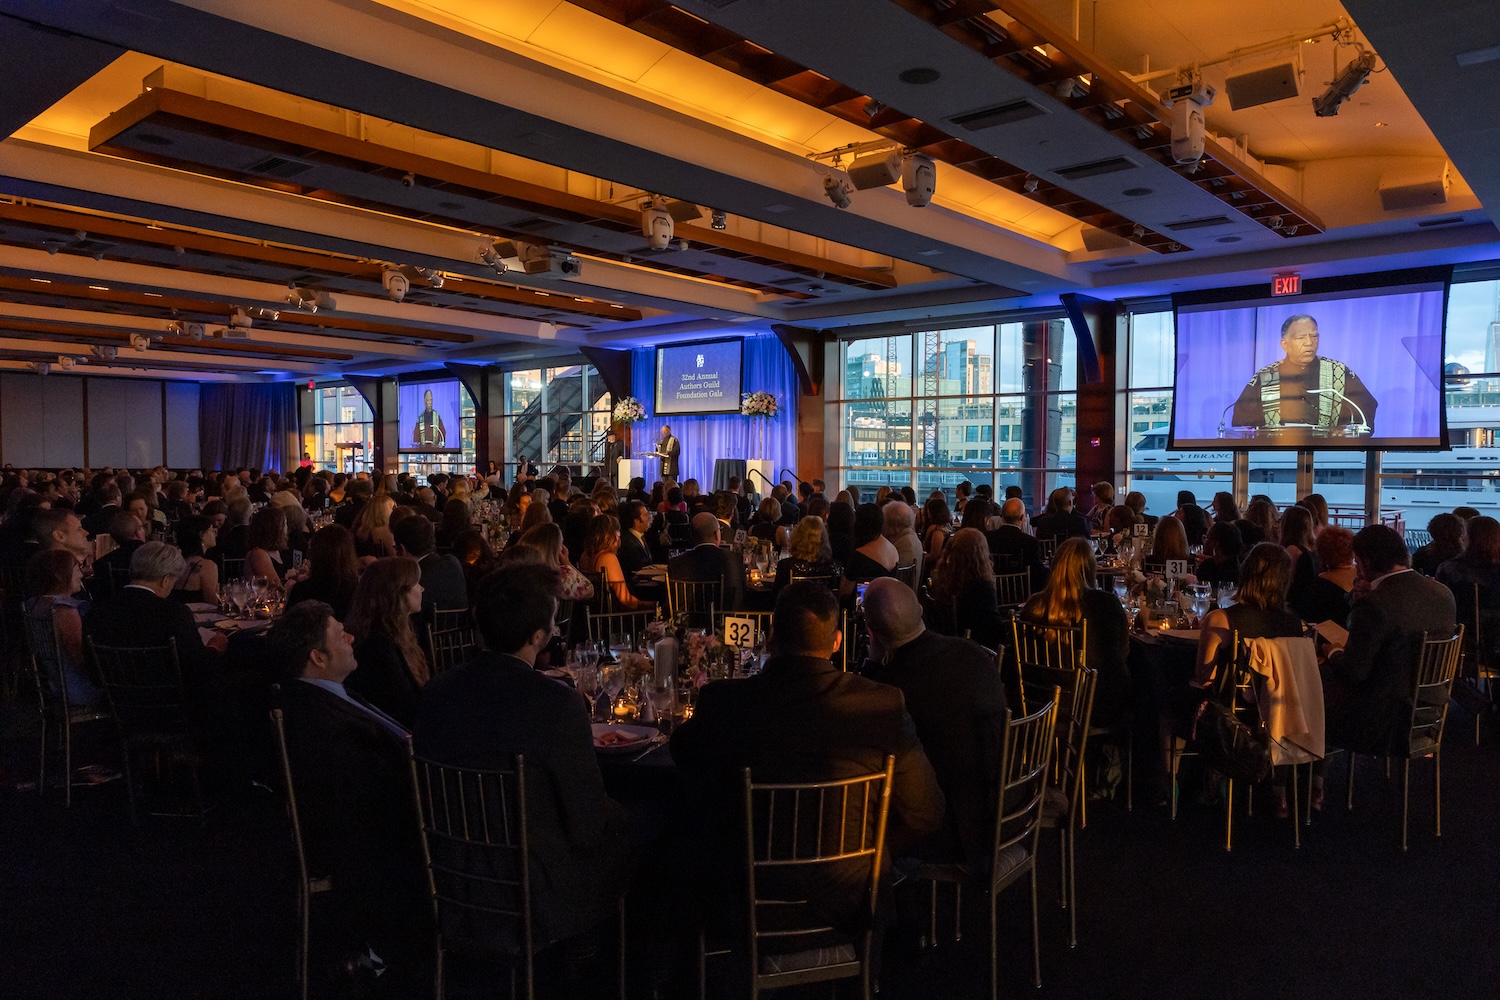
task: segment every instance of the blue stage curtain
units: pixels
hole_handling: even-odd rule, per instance
[[[202,384],[200,392],[200,424],[201,462],[204,469],[247,468],[285,472],[296,468],[300,455],[299,443],[300,427],[295,384],[284,382],[253,384]]]
[[[781,407],[777,418],[765,422],[763,454],[755,425],[761,421],[736,414],[705,416],[675,415],[663,420],[654,415],[655,391],[655,348],[642,348],[633,350],[632,392],[652,416],[632,427],[632,454],[639,456],[652,449],[664,423],[669,424],[681,443],[682,473],[678,480],[697,479],[704,492],[710,492],[716,458],[769,459],[772,464],[774,482],[783,479],[782,468],[795,469],[797,416],[800,390],[795,369],[785,349],[774,335],[747,337],[744,344],[743,392],[767,391],[776,396]],[[646,459],[647,487],[659,476],[659,467],[654,459]],[[768,493],[768,488],[757,479],[752,488],[757,493]]]

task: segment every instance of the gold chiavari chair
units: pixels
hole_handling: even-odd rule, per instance
[[[432,676],[437,676],[472,659],[479,650],[476,630],[472,627],[462,627],[439,629],[429,625],[427,631],[427,645],[431,660],[430,671]]]
[[[1023,606],[1032,594],[1029,571],[1023,570],[1019,572],[997,574],[995,579],[998,604],[1002,608]]]
[[[722,579],[706,581],[674,579],[669,572],[666,582],[668,617],[675,621],[685,614],[693,625],[707,628],[712,625],[714,610],[724,608]]]
[[[331,879],[312,875],[309,870],[305,849],[291,763],[287,747],[283,711],[275,707],[270,712],[282,770],[288,816],[291,827],[299,875],[298,894],[299,931],[296,953],[296,972],[299,996],[305,1000],[309,992],[308,974],[310,943],[311,910],[313,898],[333,890]]]

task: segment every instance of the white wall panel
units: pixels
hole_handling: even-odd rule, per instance
[[[49,467],[77,467],[83,465],[84,443],[84,432],[82,416],[83,402],[83,378],[49,376],[36,376],[42,384],[43,402],[43,440],[44,448],[41,465]]]
[[[128,464],[131,468],[153,467],[165,463],[163,444],[163,409],[162,382],[128,381],[123,383],[126,387],[127,413],[127,433],[126,448]]]
[[[129,400],[128,395],[129,382],[117,379],[92,379],[88,388],[88,464],[93,468],[129,466],[127,441]]]
[[[44,406],[42,398],[42,379],[34,375],[0,374],[0,460],[18,467],[37,467],[44,464]]]
[[[174,469],[185,469],[196,468],[201,465],[199,423],[200,387],[198,383],[186,382],[166,382],[168,420],[166,429],[167,453],[165,464]]]

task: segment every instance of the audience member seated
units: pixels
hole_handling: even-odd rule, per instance
[[[497,556],[480,530],[472,528],[456,537],[450,553],[459,560],[464,572],[470,606],[478,584],[483,577],[496,568]]]
[[[884,536],[884,517],[879,506],[873,503],[863,503],[857,510],[854,531],[854,548],[848,561],[845,565],[845,581],[847,590],[852,591],[854,584],[893,575],[898,562],[897,548]]]
[[[452,554],[439,555],[434,550],[434,527],[426,517],[412,516],[404,519],[392,529],[398,555],[416,560],[420,573],[420,582],[423,589],[423,607],[443,610],[464,609],[468,607],[467,587],[462,566]]]
[[[948,538],[952,521],[952,516],[945,499],[939,491],[934,491],[923,508],[923,545],[926,562],[930,565],[934,563]]]
[[[1197,504],[1195,495],[1192,491],[1184,490],[1178,492],[1177,499],[1178,505],[1173,516],[1182,523],[1190,546],[1201,545],[1211,523],[1208,513]]]
[[[730,550],[721,547],[721,521],[713,514],[702,512],[694,515],[691,523],[696,544],[694,548],[670,559],[668,563],[668,581],[722,582],[722,606],[715,610],[734,611],[744,607],[744,576],[742,560]]]
[[[914,530],[915,514],[912,507],[898,496],[882,508],[884,536],[896,549],[898,567],[913,566],[914,570],[909,585],[915,594],[919,589],[923,574],[924,555],[921,540]]]
[[[217,538],[215,558],[220,564],[227,559],[242,559],[246,556],[248,527],[251,514],[251,503],[242,491],[224,502],[225,522],[217,528]]]
[[[143,522],[134,515],[123,511],[115,514],[109,524],[109,533],[116,547],[94,562],[91,590],[96,596],[106,596],[117,589],[115,575],[119,575],[121,585],[128,577],[129,561],[134,552],[146,539],[146,530]]]
[[[947,804],[944,828],[913,852],[927,860],[975,863],[986,857],[992,846],[995,796],[1006,705],[1005,694],[994,656],[975,642],[941,635],[924,627],[921,605],[915,594],[889,580],[875,580],[867,587],[863,605],[870,642],[864,676],[901,690],[921,744],[930,761]]]
[[[1328,739],[1331,744],[1360,752],[1384,755],[1392,751],[1409,723],[1408,700],[1412,693],[1423,632],[1444,640],[1452,635],[1457,620],[1454,596],[1445,586],[1409,570],[1409,555],[1402,537],[1386,525],[1369,525],[1354,536],[1353,547],[1359,578],[1368,584],[1368,592],[1353,603],[1350,614],[1348,646],[1329,655],[1324,675]]]
[[[574,601],[591,601],[594,596],[594,588],[589,579],[569,562],[567,549],[563,546],[562,533],[557,524],[542,524],[531,529],[522,537],[520,545],[537,550],[541,557],[541,563],[558,574],[558,588],[557,595],[561,600]]]
[[[418,971],[430,956],[430,912],[403,726],[344,685],[357,666],[351,637],[326,603],[310,599],[288,609],[269,634],[269,647],[286,674],[281,684],[280,703],[304,846],[311,876],[329,878],[332,886],[319,928],[341,940],[332,952],[337,956],[363,947],[374,951],[387,968],[384,974],[414,989]]]
[[[842,566],[834,560],[826,524],[818,515],[812,513],[799,521],[788,542],[789,556],[778,562],[775,577],[775,588],[778,593],[793,582],[794,577],[800,579],[817,578],[835,591],[839,591],[843,573]]]
[[[1411,566],[1413,570],[1427,576],[1435,576],[1440,565],[1444,562],[1462,555],[1464,551],[1466,524],[1465,520],[1452,513],[1439,513],[1428,522],[1427,529],[1431,540],[1412,554]]]
[[[1154,529],[1158,520],[1157,516],[1146,513],[1146,499],[1143,493],[1132,491],[1126,495],[1125,505],[1136,515],[1140,522]]]
[[[473,661],[436,677],[422,695],[413,735],[417,755],[450,766],[485,769],[510,769],[517,755],[525,756],[532,894],[537,946],[572,937],[615,915],[617,902],[634,875],[636,851],[625,810],[606,795],[596,756],[586,703],[576,693],[533,669],[537,656],[553,637],[556,575],[542,566],[517,566],[482,580],[475,601],[475,620],[485,648]]]
[[[1124,609],[1114,594],[1096,588],[1096,561],[1087,539],[1073,538],[1058,545],[1046,587],[1030,599],[1020,613],[1021,619],[1041,625],[1073,627],[1083,622],[1086,626],[1085,663],[1098,673],[1092,720],[1099,725],[1111,725],[1128,710],[1131,697],[1131,678],[1128,667],[1129,625]]]
[[[1212,501],[1213,517],[1213,523],[1224,523],[1233,524],[1240,520],[1240,513],[1231,493],[1222,491],[1215,494]]]
[[[286,607],[290,608],[305,601],[320,601],[329,605],[333,610],[334,616],[342,622],[347,622],[355,590],[359,580],[359,565],[352,534],[340,525],[330,523],[313,535],[309,549],[306,576],[291,587],[286,599]]]
[[[1262,541],[1276,541],[1281,536],[1276,506],[1267,500],[1253,500],[1246,509],[1243,517],[1237,524],[1241,532],[1242,540],[1247,550]]]
[[[699,826],[692,860],[706,867],[700,877],[683,882],[702,886],[722,908],[728,901],[722,887],[740,882],[733,874],[744,866],[742,770],[748,768],[756,783],[796,783],[826,781],[882,771],[887,754],[896,758],[886,837],[886,859],[903,856],[941,828],[946,813],[943,795],[899,690],[837,668],[830,660],[840,650],[839,605],[833,594],[817,583],[804,582],[788,586],[777,597],[769,638],[771,657],[759,674],[743,680],[713,682],[700,689],[693,716],[674,731],[670,746],[693,804],[685,813]],[[867,877],[855,865],[817,884],[806,881],[765,886],[769,893],[796,892],[794,898],[806,900],[821,917],[839,927],[852,929],[868,919]]]
[[[1106,530],[1109,515],[1114,506],[1115,491],[1113,485],[1107,482],[1098,482],[1092,486],[1091,491],[1094,497],[1094,504],[1089,510],[1087,515],[1092,533]]]
[[[643,610],[655,607],[653,602],[640,599],[630,592],[618,554],[621,543],[620,523],[614,515],[601,514],[593,519],[580,568],[583,573],[601,577],[616,610]]]
[[[749,530],[750,537],[769,542],[779,547],[787,531],[780,524],[783,515],[780,503],[773,497],[767,496],[759,504]]]
[[[346,685],[405,726],[410,726],[415,716],[419,691],[429,678],[429,667],[412,625],[412,616],[421,611],[423,594],[418,565],[410,559],[391,557],[373,562],[363,571],[353,597],[346,627],[356,638],[354,653],[359,666]]]
[[[970,497],[961,514],[958,526],[959,530],[968,529],[976,530],[982,534],[986,533],[991,529],[992,505],[988,496],[977,492],[974,496]]]
[[[1066,539],[1075,537],[1088,538],[1091,534],[1088,519],[1074,511],[1073,491],[1066,487],[1060,487],[1051,491],[1044,513],[1031,520],[1037,539],[1049,539],[1059,543]]]
[[[966,636],[986,647],[997,650],[1004,643],[1007,620],[1000,612],[991,554],[984,538],[976,529],[962,528],[947,543],[932,570],[931,595],[932,599],[931,622],[936,631],[955,636]]]
[[[114,515],[122,511],[122,491],[116,482],[106,482],[96,493],[98,503],[87,514],[82,526],[90,537],[106,533],[110,522]]]
[[[1190,556],[1187,535],[1182,522],[1173,516],[1158,521],[1150,551],[1141,559],[1144,572],[1161,574],[1165,572],[1167,562],[1174,560],[1188,561]]]
[[[173,586],[172,599],[187,603],[202,602],[218,606],[220,600],[218,566],[205,555],[216,545],[216,532],[208,518],[190,514],[178,521],[174,532],[178,548],[187,561],[184,570]]]
[[[1001,525],[986,534],[987,544],[1001,572],[1029,572],[1031,589],[1040,589],[1046,582],[1048,570],[1041,558],[1039,543],[1021,527],[1026,515],[1024,502],[1018,498],[1009,498],[1001,507]]]
[[[1330,526],[1318,535],[1315,546],[1322,572],[1300,593],[1292,593],[1291,608],[1306,622],[1313,624],[1332,621],[1341,626],[1347,625],[1356,573],[1353,563],[1353,532],[1342,527]]]
[[[247,580],[263,577],[271,586],[279,588],[290,566],[283,564],[281,552],[287,547],[287,525],[285,513],[278,507],[268,504],[253,515],[246,538],[247,547],[243,565],[243,577]]]
[[[1326,499],[1319,493],[1311,493],[1299,500],[1297,505],[1307,509],[1312,517],[1312,529],[1314,537],[1331,524],[1329,509]]]
[[[829,505],[826,523],[834,560],[842,566],[847,567],[856,545],[854,541],[856,514],[854,505],[847,500],[836,500]]]
[[[1299,606],[1316,579],[1319,571],[1316,555],[1313,514],[1307,507],[1295,505],[1286,510],[1280,520],[1280,543],[1288,552],[1295,563],[1289,600],[1294,608]]]
[[[1484,516],[1477,516],[1466,522],[1467,544],[1463,553],[1445,561],[1437,568],[1436,579],[1456,595],[1461,591],[1467,591],[1476,584],[1489,588],[1500,587],[1500,521]],[[1464,603],[1470,603],[1473,597],[1466,594]]]
[[[1221,520],[1214,523],[1205,537],[1204,557],[1194,571],[1199,583],[1217,586],[1227,584],[1232,586],[1238,584],[1241,559],[1243,554],[1243,542],[1236,521]]]
[[[390,527],[391,513],[396,504],[392,496],[381,494],[370,498],[362,506],[358,515],[350,526],[354,536],[357,555],[362,559],[387,558],[395,555],[395,543]]]
[[[104,691],[86,669],[83,641],[83,619],[90,607],[89,603],[72,596],[82,589],[82,568],[78,560],[65,550],[54,549],[36,553],[26,568],[27,591],[36,595],[24,603],[25,623],[43,682],[55,698],[65,692],[70,709],[96,709],[106,701]]]
[[[637,500],[629,500],[620,507],[620,518],[623,528],[620,548],[617,557],[628,580],[643,569],[657,561],[653,556],[653,546],[650,535],[653,518],[645,504]]]

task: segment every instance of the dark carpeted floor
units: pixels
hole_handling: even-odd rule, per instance
[[[1484,746],[1474,748],[1470,718],[1454,710],[1445,751],[1443,837],[1433,838],[1431,766],[1414,767],[1411,850],[1399,852],[1400,770],[1389,784],[1379,761],[1360,759],[1354,813],[1343,810],[1343,758],[1331,763],[1328,809],[1303,831],[1303,847],[1294,851],[1290,821],[1275,821],[1267,805],[1248,820],[1238,815],[1234,852],[1223,851],[1223,810],[1194,804],[1188,793],[1178,822],[1142,795],[1132,815],[1119,803],[1097,803],[1078,842],[1079,947],[1066,947],[1066,914],[1057,905],[1056,841],[1044,842],[1041,915],[1043,995],[1070,998],[1500,998],[1500,726],[1487,725]],[[280,805],[270,795],[245,793],[215,811],[206,826],[158,818],[131,829],[120,781],[81,790],[72,810],[14,786],[34,777],[35,728],[28,715],[4,716],[5,787],[0,796],[0,995],[9,1000],[236,998],[272,999],[292,996],[293,872]],[[952,896],[942,896],[943,945],[921,958],[896,941],[888,954],[881,997],[987,997],[986,907],[983,897],[966,892],[960,943],[951,944]],[[1001,995],[1032,995],[1025,883],[1001,896]],[[785,995],[826,997],[824,989]]]

